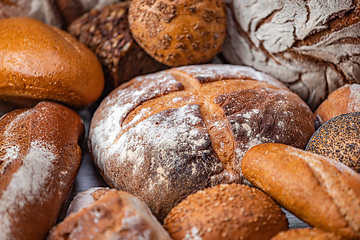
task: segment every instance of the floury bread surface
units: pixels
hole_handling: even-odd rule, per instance
[[[266,142],[279,142],[289,144],[303,149],[314,131],[313,115],[310,109],[299,97],[273,78],[247,67],[227,65],[199,65],[175,68],[165,71],[138,77],[120,86],[104,99],[92,118],[89,134],[88,145],[93,158],[101,173],[109,185],[131,193],[143,200],[157,217],[162,221],[171,208],[188,195],[204,188],[222,183],[239,183],[243,181],[240,168],[242,158],[247,149],[255,145]]]
[[[302,1],[280,0],[271,1],[267,0],[229,0],[228,17],[228,37],[223,47],[225,57],[231,64],[246,64],[273,76],[286,84],[306,101],[313,110],[325,99],[327,95],[339,87],[347,83],[359,83],[360,76],[359,65],[360,42],[359,41],[360,33],[359,0]]]
[[[152,214],[145,204],[131,194],[113,189],[97,188],[92,188],[84,192],[78,194],[71,203],[68,212],[69,215],[60,223],[53,228],[49,234],[47,240],[86,240],[90,239],[113,240],[131,240],[135,239],[154,240],[170,240],[170,236]]]
[[[35,108],[16,110],[5,115],[0,120],[0,234],[0,240],[15,240],[44,239],[48,232],[59,216],[62,205],[70,192],[81,162],[81,152],[78,142],[83,137],[84,129],[81,118],[73,111],[59,104],[48,102],[40,102]]]

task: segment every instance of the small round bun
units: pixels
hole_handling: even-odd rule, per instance
[[[262,239],[264,240],[269,239],[277,233],[288,229],[287,220],[280,208],[271,198],[259,190],[245,185],[233,184],[229,185],[219,185],[213,188],[203,190],[189,196],[173,209],[171,211],[165,219],[164,226],[174,240],[187,239],[200,239],[204,240],[217,239]]]
[[[168,0],[155,0],[149,1],[133,0],[129,10],[129,24],[134,38],[137,42],[147,53],[158,61],[169,66],[176,66],[205,63],[210,61],[215,55],[221,51],[221,47],[226,35],[227,23],[225,9],[222,0],[207,0],[203,1],[191,0],[178,0],[174,1]]]
[[[346,84],[346,85],[338,89],[330,94],[326,100],[322,102],[315,112],[316,119],[317,125],[321,125],[333,118],[339,115],[352,112],[360,112],[360,84]]]
[[[341,237],[334,235],[333,233],[327,232],[321,231],[323,230],[315,229],[304,228],[302,229],[294,229],[280,232],[274,236],[271,240],[341,240]]]
[[[62,103],[68,106],[78,109],[86,107],[98,99],[104,87],[104,78],[102,68],[96,57],[89,49],[65,32],[34,19],[25,17],[23,18],[9,18],[0,20],[0,102],[12,103],[20,107],[31,107],[43,100],[50,100]]]

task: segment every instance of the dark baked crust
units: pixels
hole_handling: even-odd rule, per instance
[[[360,235],[360,175],[344,165],[334,160],[296,148],[287,145],[272,143],[268,143],[255,146],[247,151],[242,161],[242,170],[245,177],[249,182],[258,187],[270,196],[282,206],[310,225],[323,230],[333,232],[347,239],[359,239]]]
[[[1,239],[44,239],[48,231],[58,218],[62,205],[70,192],[81,162],[81,150],[78,143],[82,138],[84,133],[84,128],[81,118],[73,111],[59,104],[48,102],[41,102],[32,109],[17,110],[3,116],[0,120],[0,141],[1,145],[0,152],[0,225]]]
[[[341,240],[341,237],[335,235],[330,232],[325,232],[321,230],[317,229],[314,229],[304,228],[302,229],[294,229],[286,231],[281,232],[270,239],[273,240],[322,240]]]
[[[259,190],[245,185],[233,184],[229,185],[219,185],[213,188],[203,190],[189,196],[172,209],[165,219],[164,226],[174,240],[191,239],[196,239],[201,236],[201,240],[208,240],[217,239],[221,240],[230,239],[249,239],[253,240],[262,239],[267,240],[279,232],[284,231],[288,229],[288,223],[284,214],[276,203],[268,196]]]
[[[51,230],[47,240],[59,240],[76,239],[80,240],[97,239],[107,240],[116,239],[130,240],[135,239],[164,240],[170,240],[168,233],[163,229],[161,225],[142,202],[130,194],[125,192],[112,189],[97,188],[93,188],[81,193],[79,198],[77,194],[71,205],[79,205],[76,211],[71,213],[60,223]]]
[[[205,65],[183,67],[138,77],[122,85],[105,98],[93,116],[89,133],[89,148],[96,164],[109,185],[132,193],[147,203],[154,214],[162,221],[170,209],[189,194],[208,186],[214,186],[221,183],[239,183],[243,181],[240,166],[241,158],[249,147],[264,142],[279,142],[293,144],[303,149],[314,131],[313,114],[303,101],[275,79],[246,67],[226,65]],[[258,96],[263,96],[262,104],[254,104],[259,101]],[[240,137],[241,133],[246,133],[247,137]],[[243,94],[248,92],[254,93],[249,95]],[[276,130],[273,135],[268,132]]]

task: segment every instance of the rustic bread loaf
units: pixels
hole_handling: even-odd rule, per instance
[[[96,100],[102,92],[104,84],[104,78],[101,66],[95,56],[89,49],[65,32],[54,27],[46,25],[40,21],[30,18],[7,18],[0,21],[0,102],[13,103],[19,106],[31,107],[40,101],[45,100],[57,101],[74,108],[84,108]]]
[[[59,104],[50,102],[42,102],[31,109],[16,110],[5,115],[0,120],[0,234],[0,240],[44,239],[52,226],[56,221],[60,213],[62,205],[70,192],[81,162],[81,151],[78,144],[84,133],[84,128],[81,118],[73,111]]]
[[[69,215],[60,223],[51,230],[47,239],[50,240],[86,240],[90,239],[113,240],[119,239],[124,240],[140,239],[157,240],[170,240],[170,236],[151,213],[144,203],[128,193],[112,189],[98,188],[93,188],[78,194],[72,202],[70,207],[71,209]]]
[[[289,144],[303,149],[314,131],[313,115],[310,109],[299,97],[273,78],[247,67],[227,65],[202,65],[175,68],[157,73],[141,76],[121,85],[104,99],[94,114],[90,126],[88,143],[90,152],[101,173],[110,186],[133,194],[143,200],[160,220],[163,220],[172,207],[188,195],[204,188],[222,183],[239,183],[243,181],[240,168],[242,156],[252,146],[266,142],[277,142]]]
[[[251,148],[245,155],[242,161],[242,170],[244,175],[249,182],[258,187],[270,196],[277,202],[285,208],[310,225],[323,230],[333,232],[347,239],[360,239],[360,175],[346,166],[334,160],[312,153],[286,145],[273,143],[266,143]]]
[[[55,26],[61,28],[63,27],[65,23],[57,6],[55,2],[57,0],[0,0],[0,19],[8,18],[13,17],[29,17],[34,18],[43,22],[47,24]]]
[[[223,52],[226,59],[231,63],[248,65],[273,76],[283,82],[304,99],[313,110],[334,90],[347,83],[360,83],[359,59],[357,56],[360,50],[360,44],[358,40],[360,36],[360,0],[301,1],[279,0],[251,0],[247,1],[239,0],[229,0],[228,17],[229,26],[227,33],[228,37],[223,46]]]
[[[301,229],[292,229],[287,231],[283,231],[277,234],[273,237],[272,236],[271,240],[341,240],[341,237],[333,234],[329,232],[325,232],[321,230],[317,229],[314,229],[305,228]]]
[[[346,85],[338,89],[330,94],[326,100],[322,102],[315,112],[316,119],[319,125],[323,124],[332,118],[333,118],[342,114],[353,112],[360,112],[360,84],[346,84]]]
[[[88,46],[96,55],[100,61],[104,70],[106,83],[105,86],[105,93],[107,94],[122,83],[127,81],[137,76],[165,69],[166,67],[149,56],[132,38],[128,22],[128,10],[130,3],[129,1],[111,5],[98,9],[93,10],[85,14],[80,18],[76,20],[68,27],[69,33],[76,37],[81,42]]]
[[[165,219],[164,224],[165,229],[169,232],[173,240],[192,239],[212,240],[215,239],[228,239],[267,240],[279,232],[289,229],[286,217],[278,205],[269,197],[258,189],[244,185],[234,184],[226,185],[222,184],[196,193],[189,196],[172,209]]]
[[[221,51],[221,46],[225,39],[227,25],[225,7],[222,0],[207,1],[187,0],[180,0],[176,1],[168,0],[155,0],[149,1],[133,0],[129,10],[129,23],[131,31],[137,43],[151,56],[158,61],[169,66],[178,66],[205,63],[209,62],[215,55]]]
[[[322,155],[343,163],[357,172],[360,173],[360,141],[359,137],[360,133],[360,112],[351,112],[334,117],[321,126],[313,135],[310,139],[305,149],[307,151]]]

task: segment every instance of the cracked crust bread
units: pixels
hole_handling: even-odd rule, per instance
[[[288,222],[280,207],[268,196],[258,189],[246,185],[236,184],[223,184],[203,190],[189,196],[172,209],[165,219],[164,224],[165,229],[169,232],[173,240],[194,239],[211,240],[215,239],[220,240],[247,239],[248,240],[268,240],[277,233],[288,229]]]
[[[131,194],[113,189],[99,188],[92,188],[76,195],[68,210],[68,216],[51,230],[46,240],[86,240],[91,239],[114,240],[129,240],[136,239],[159,240],[171,240],[168,234],[155,217],[151,213],[147,206]]]
[[[279,0],[250,0],[246,1],[240,0],[228,0],[228,25],[227,38],[223,46],[223,54],[228,61],[233,64],[247,65],[271,75],[287,85],[292,90],[301,96],[313,110],[326,98],[328,94],[347,83],[360,83],[359,59],[360,45],[359,39],[360,35],[360,0],[339,0],[319,1],[315,0],[303,1]]]
[[[96,101],[102,92],[104,85],[104,78],[102,68],[95,55],[84,45],[64,31],[54,27],[45,24],[35,19],[23,17],[25,18],[9,18],[0,20],[0,101],[5,105],[13,104],[17,107],[32,107],[42,100],[49,100],[59,102],[73,108],[80,109],[85,107]]]
[[[78,143],[84,136],[84,127],[81,118],[73,111],[59,104],[50,102],[41,102],[31,109],[19,109],[6,114],[0,120],[0,223],[0,240],[15,240],[44,239],[50,229],[56,221],[60,214],[61,208],[70,193],[80,165],[82,154]]]
[[[202,189],[222,183],[239,183],[243,182],[240,166],[243,155],[252,146],[266,142],[277,142],[289,144],[303,149],[314,132],[313,114],[308,106],[295,94],[274,78],[247,67],[227,65],[211,65],[204,65],[180,67],[152,74],[141,76],[121,85],[104,99],[93,116],[89,132],[88,145],[94,161],[104,178],[110,186],[131,193],[145,202],[160,222],[175,205],[188,195]]]
[[[346,166],[332,159],[328,158],[296,148],[282,144],[272,143],[266,143],[251,148],[245,155],[242,162],[242,170],[245,177],[249,182],[258,187],[266,193],[282,206],[310,225],[322,230],[332,232],[346,239],[360,239],[360,175]]]

